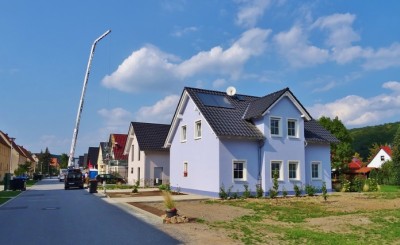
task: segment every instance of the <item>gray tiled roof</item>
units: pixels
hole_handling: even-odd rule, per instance
[[[314,120],[309,120],[311,121],[306,121],[304,124],[304,132],[306,140],[309,142],[323,143],[324,142],[335,143],[339,143],[340,141],[321,125],[316,121]]]
[[[185,89],[193,100],[215,133],[219,137],[233,137],[253,139],[263,139],[265,138],[261,131],[252,123],[252,119],[259,117],[285,93],[289,91],[305,111],[305,109],[288,88],[272,93],[263,97],[259,97],[244,95],[229,96],[224,92],[185,87]],[[307,141],[330,142],[328,143],[338,142],[338,140],[314,120],[305,123],[305,136]],[[204,105],[198,95],[199,94],[208,94],[224,96],[229,101],[233,108],[227,108],[215,106],[208,106]]]
[[[130,122],[134,130],[140,149],[141,150],[167,151],[170,149],[164,147],[164,143],[170,129],[170,125],[162,124],[147,123],[137,122]]]
[[[220,137],[241,137],[257,139],[263,139],[264,137],[261,131],[253,124],[250,121],[242,119],[248,105],[250,101],[257,99],[257,97],[251,96],[241,95],[240,99],[236,97],[229,96],[222,92],[192,88],[185,88],[215,133]],[[198,93],[218,95],[225,96],[234,108],[225,108],[221,107],[205,106],[198,97]]]

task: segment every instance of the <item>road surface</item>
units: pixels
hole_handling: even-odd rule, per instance
[[[89,193],[87,190],[77,189],[64,190],[63,184],[56,179],[44,179],[6,204],[0,207],[0,244],[69,244],[106,244],[110,245],[131,244],[180,244],[181,242],[173,238],[133,215],[118,206],[110,204],[100,197]]]

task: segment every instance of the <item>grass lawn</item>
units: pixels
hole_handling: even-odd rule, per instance
[[[6,202],[11,199],[11,198],[16,196],[20,193],[22,192],[20,191],[0,191],[0,204],[2,204]]]
[[[245,215],[230,221],[220,221],[206,223],[210,226],[245,244],[400,244],[400,186],[382,186],[380,192],[370,193],[335,193],[329,196],[327,201],[323,201],[323,197],[312,197],[267,199],[255,199],[220,201],[209,201],[210,204],[219,203],[240,207],[254,211],[251,215]]]

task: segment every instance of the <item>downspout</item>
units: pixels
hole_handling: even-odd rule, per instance
[[[261,175],[263,159],[262,158],[262,149],[265,143],[265,138],[261,139],[263,140],[259,140],[258,145],[259,145],[258,152],[258,163],[259,161],[258,170],[258,186],[261,187],[262,187],[262,175]]]

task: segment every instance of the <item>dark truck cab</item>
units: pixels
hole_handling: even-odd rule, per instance
[[[83,175],[80,169],[68,169],[68,171],[65,176],[64,183],[64,189],[66,190],[70,188],[70,187],[74,187],[78,188],[83,189]]]

